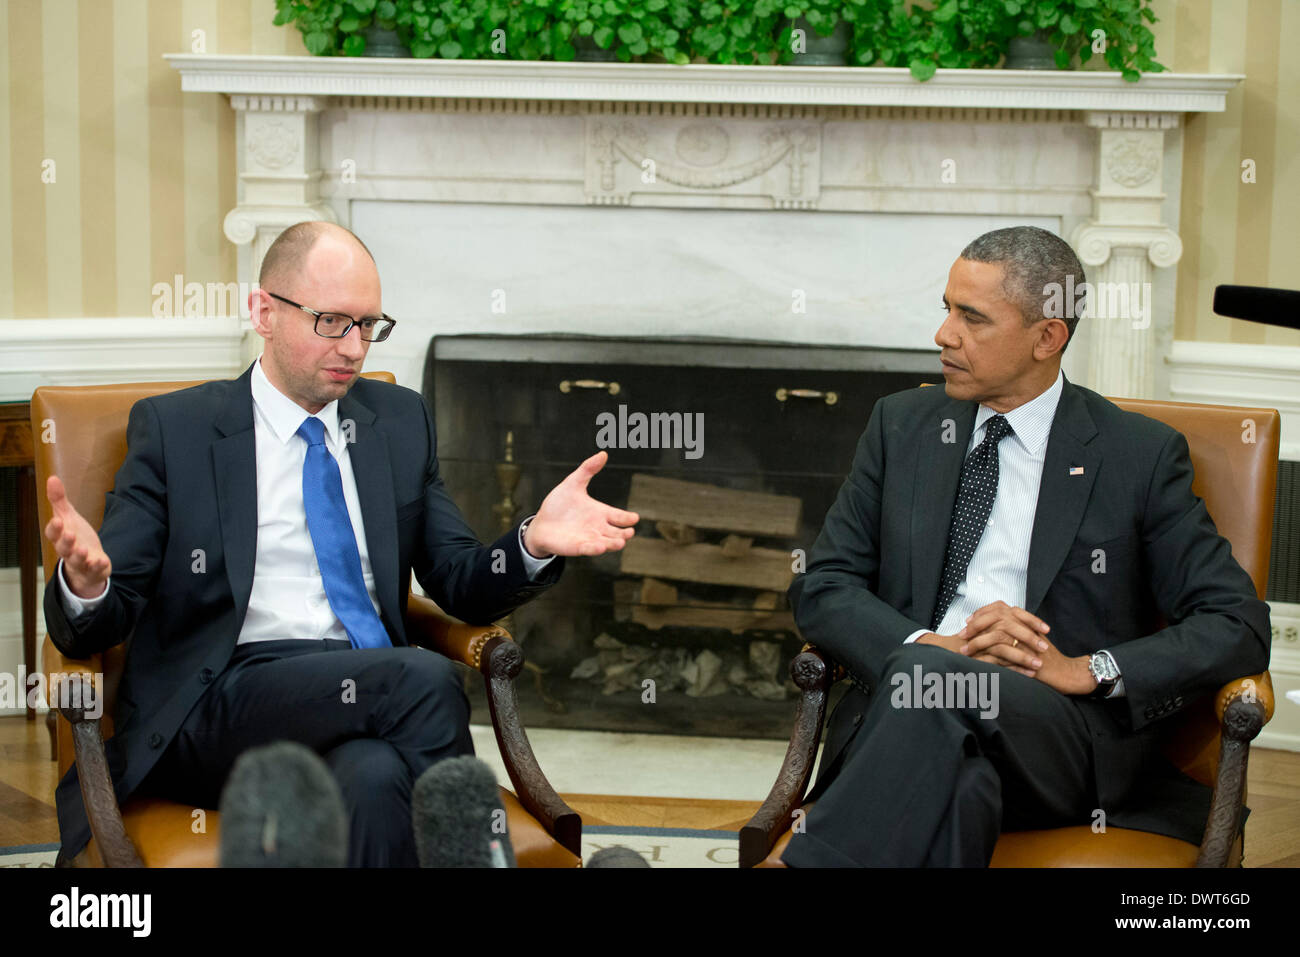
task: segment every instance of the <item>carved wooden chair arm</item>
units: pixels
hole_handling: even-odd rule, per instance
[[[809,784],[824,721],[827,697],[834,678],[835,664],[825,653],[810,645],[806,645],[790,664],[791,678],[801,690],[797,701],[794,728],[784,761],[768,797],[740,833],[739,862],[740,867],[753,867],[765,859],[782,833],[792,826],[794,812],[801,804]]]
[[[1196,867],[1225,867],[1242,828],[1242,817],[1250,744],[1273,713],[1274,698],[1270,675],[1266,672],[1229,682],[1216,694],[1215,707],[1221,728],[1220,758],[1211,801],[1211,807]]]
[[[524,666],[523,652],[503,628],[495,625],[473,626],[451,621],[427,598],[411,594],[408,604],[407,624],[412,641],[470,666],[483,674],[494,732],[512,785],[521,804],[557,842],[576,855],[581,856],[581,818],[556,793],[540,768],[520,721],[514,680]]]
[[[143,863],[127,834],[109,771],[100,724],[103,704],[102,692],[91,674],[80,668],[74,671],[51,672],[50,692],[52,704],[59,701],[58,710],[71,725],[74,752],[80,787],[90,826],[105,867],[144,867]]]

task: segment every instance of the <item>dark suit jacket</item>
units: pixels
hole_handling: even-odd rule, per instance
[[[84,623],[70,624],[54,584],[45,591],[44,610],[50,638],[65,655],[79,659],[128,639],[130,644],[116,701],[115,734],[105,745],[119,803],[137,789],[205,690],[229,662],[246,612],[254,576],[257,523],[255,438],[250,366],[242,376],[141,400],[130,411],[127,455],[107,499],[100,539],[113,564],[110,591]],[[480,625],[499,619],[558,580],[564,560],[556,558],[532,581],[525,572],[516,528],[486,548],[478,542],[445,489],[439,474],[435,428],[420,394],[408,389],[361,377],[338,403],[339,419],[356,423],[350,454],[382,619],[394,646],[408,645],[404,622],[412,570],[427,593],[447,614]],[[56,802],[65,858],[77,854],[90,836],[74,765],[57,789]],[[499,547],[506,555],[504,574],[492,573],[492,552]],[[195,549],[204,550],[205,571],[195,573]]]
[[[1025,608],[1051,625],[1049,639],[1068,657],[1109,649],[1122,672],[1125,697],[1111,700],[1075,699],[1092,734],[1098,797],[1110,823],[1166,834],[1199,844],[1208,808],[1208,790],[1175,772],[1159,751],[1167,719],[1230,680],[1266,669],[1271,641],[1268,610],[1191,488],[1193,475],[1185,437],[1160,422],[1122,410],[1101,396],[1065,381],[1050,433],[1029,549]],[[826,650],[868,688],[875,688],[884,659],[912,632],[930,627],[940,582],[952,509],[978,406],[933,387],[886,396],[875,406],[851,469],[810,555],[808,567],[789,590],[802,637]],[[868,697],[855,689],[846,696],[829,721],[818,788],[834,777],[837,757],[860,723]],[[1093,573],[1095,548],[1105,551],[1105,574]],[[941,441],[948,421],[956,426],[955,442]]]

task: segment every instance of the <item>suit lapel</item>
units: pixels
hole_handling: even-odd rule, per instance
[[[351,431],[353,438],[349,448],[349,456],[362,512],[369,558],[381,609],[393,629],[404,639],[400,589],[405,584],[398,581],[396,506],[387,437],[373,427],[376,414],[354,396],[355,385],[338,405],[340,425],[345,436]]]
[[[1075,539],[1102,461],[1101,452],[1088,446],[1097,431],[1080,391],[1066,380],[1064,384],[1047,444],[1029,552],[1025,605],[1027,611],[1036,614],[1050,584],[1055,577]]]
[[[218,511],[222,532],[222,546],[228,582],[237,609],[237,620],[242,625],[250,597],[255,565],[258,514],[257,509],[256,454],[250,367],[237,379],[227,401],[213,423],[223,437],[215,441],[212,448],[214,474]]]
[[[946,550],[950,522],[965,454],[973,430],[977,407],[976,403],[950,400],[938,408],[931,421],[922,422],[913,492],[911,533],[912,549],[912,604],[915,620],[928,627],[934,612]],[[942,441],[950,433],[954,441]],[[945,424],[949,419],[952,423],[953,432]]]

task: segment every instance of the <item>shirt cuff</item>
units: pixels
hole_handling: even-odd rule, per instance
[[[921,629],[912,633],[904,640],[904,644],[914,643],[919,637],[928,633],[928,629]]]
[[[521,523],[518,534],[519,545],[525,570],[529,578],[536,578],[541,571],[554,559],[553,555],[544,559],[532,556],[525,547],[523,533],[529,523],[535,516],[530,516]]]
[[[56,571],[59,582],[61,599],[65,613],[71,619],[75,619],[94,611],[102,602],[107,594],[111,581],[111,576],[106,582],[103,590],[100,595],[87,599],[82,599],[73,593],[64,574],[63,562],[60,558]]]
[[[1123,686],[1123,679],[1121,675],[1116,682],[1110,693],[1106,695],[1106,699],[1126,697]]]

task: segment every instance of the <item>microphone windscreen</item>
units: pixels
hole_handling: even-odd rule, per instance
[[[347,859],[348,823],[340,788],[323,760],[303,745],[285,740],[244,752],[235,763],[220,798],[220,862],[222,867],[276,868],[281,867],[344,867]]]
[[[1219,315],[1256,321],[1288,328],[1300,328],[1300,291],[1251,286],[1229,285],[1216,286],[1213,303],[1213,311]]]
[[[611,846],[598,851],[590,857],[584,868],[649,868],[652,866],[640,854],[629,848],[618,846]]]
[[[440,761],[427,769],[416,782],[412,795],[412,821],[420,867],[515,867],[515,860],[506,825],[506,818],[494,772],[485,764],[470,754]]]

